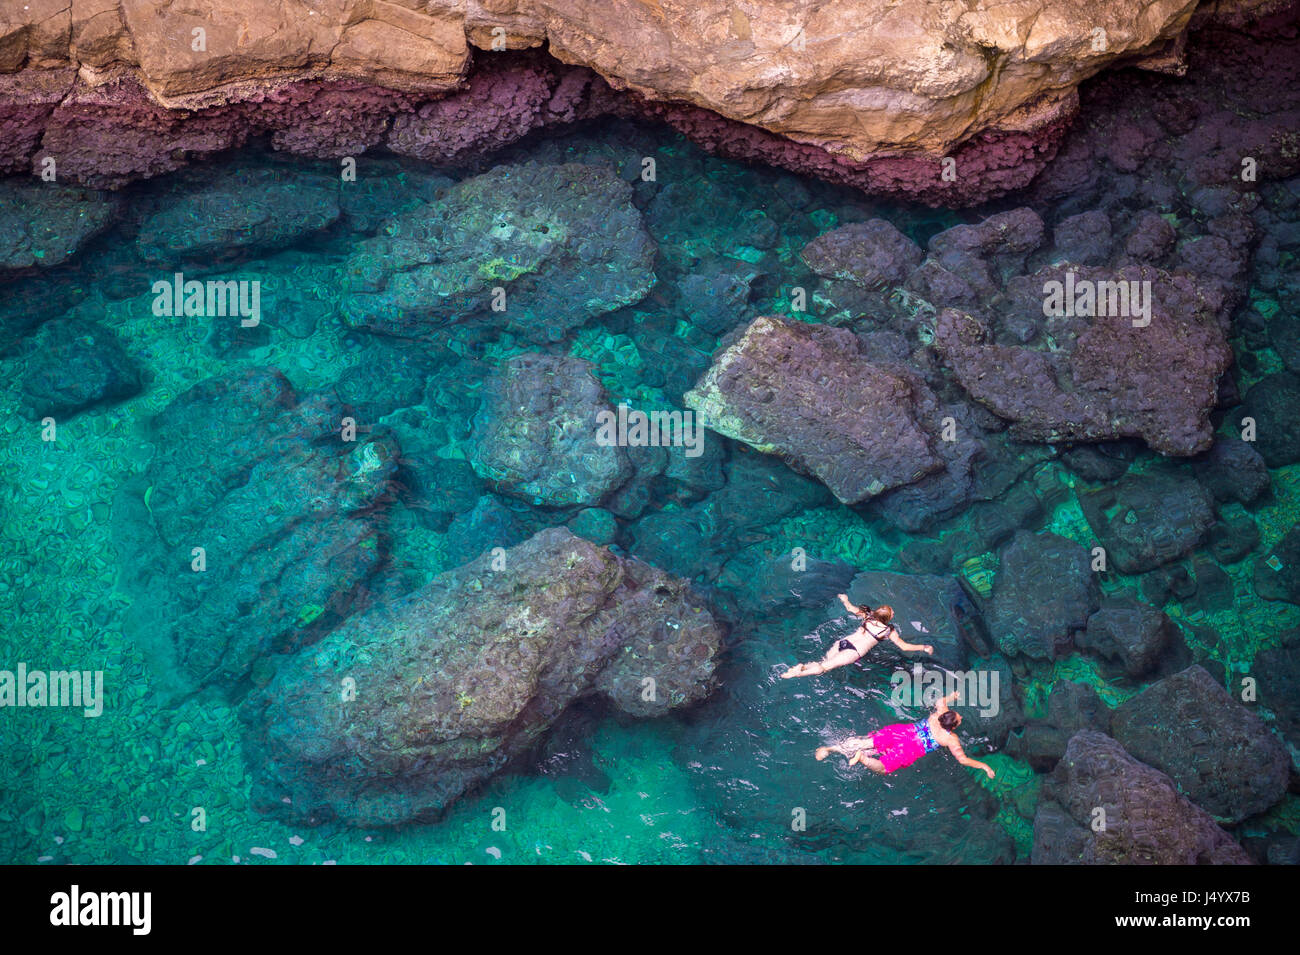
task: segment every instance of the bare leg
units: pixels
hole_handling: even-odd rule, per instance
[[[864,751],[859,751],[850,761],[849,765],[859,764],[876,773],[881,774],[885,774],[886,770],[883,764],[880,760],[869,755]]]
[[[798,664],[789,668],[781,675],[783,679],[818,674],[824,672],[823,664],[819,662],[815,663],[808,663]]]
[[[785,672],[782,677],[787,678],[819,674],[853,663],[859,658],[859,654],[853,650],[838,650],[838,644],[826,656],[823,661],[814,663],[796,665]]]
[[[832,752],[837,753],[847,758],[852,758],[854,754],[864,750],[871,753],[875,752],[869,738],[860,738],[852,737],[839,744],[820,747],[815,751],[815,758],[820,761],[825,759]]]

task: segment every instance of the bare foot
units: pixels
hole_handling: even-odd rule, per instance
[[[791,667],[781,674],[781,679],[787,679],[801,675],[800,667]]]
[[[829,747],[824,746],[816,748],[815,757],[818,761],[822,761],[828,756],[831,751]]]
[[[849,764],[850,766],[863,762],[864,756],[863,751],[860,750],[850,759]]]

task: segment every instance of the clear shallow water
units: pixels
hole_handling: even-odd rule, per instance
[[[788,313],[792,287],[815,285],[797,251],[836,224],[883,216],[920,243],[962,216],[881,205],[822,184],[713,159],[660,129],[619,124],[525,144],[473,169],[437,172],[388,160],[361,160],[359,183],[386,186],[327,228],[272,251],[246,251],[202,274],[262,282],[264,326],[253,334],[154,314],[151,284],[174,271],[133,253],[141,217],[221,168],[215,166],[131,187],[115,228],[88,243],[69,264],[23,284],[39,299],[69,298],[71,312],[111,328],[147,376],[139,396],[60,421],[58,443],[41,442],[38,425],[17,415],[26,357],[14,349],[4,360],[0,407],[4,427],[0,593],[6,657],[33,667],[103,669],[108,685],[104,715],[92,720],[68,710],[9,710],[0,721],[0,859],[17,862],[270,862],[325,862],[493,863],[560,862],[1008,862],[1028,854],[1037,781],[1027,765],[1000,754],[985,757],[1000,773],[992,783],[938,755],[885,780],[810,758],[813,747],[850,729],[920,716],[921,710],[891,706],[889,678],[900,663],[887,655],[815,680],[779,681],[779,665],[816,658],[845,627],[823,611],[836,589],[835,577],[779,592],[753,590],[744,569],[804,547],[810,556],[858,570],[903,569],[898,556],[910,537],[876,517],[834,504],[787,469],[774,465],[769,480],[746,485],[748,520],[737,527],[738,505],[659,483],[646,508],[713,524],[711,535],[654,537],[648,524],[620,521],[618,546],[695,580],[733,626],[714,698],[696,709],[655,722],[620,722],[593,704],[574,708],[542,751],[458,802],[440,823],[383,831],[283,824],[253,812],[234,701],[211,693],[170,700],[148,653],[148,626],[129,621],[143,601],[115,547],[112,512],[119,490],[141,474],[153,450],[148,421],[191,385],[239,367],[276,367],[303,393],[332,386],[352,370],[379,362],[372,337],[344,326],[343,260],[404,197],[415,201],[493,166],[524,161],[582,161],[612,166],[631,182],[643,155],[657,158],[657,184],[636,187],[636,202],[658,247],[657,286],[643,301],[593,320],[540,350],[594,361],[611,398],[646,407],[676,406],[704,369],[722,333],[758,314]],[[481,324],[440,329],[437,341],[400,347],[427,350],[431,366],[423,396],[381,416],[400,438],[420,433],[419,453],[457,462],[473,450],[469,424],[484,369],[539,346]],[[413,588],[456,562],[447,527],[428,512],[451,513],[472,503],[487,488],[469,485],[416,491],[400,500],[393,514],[390,592]],[[1195,618],[1218,637],[1202,651],[1228,665],[1241,665],[1300,622],[1295,606],[1258,601],[1250,588],[1249,558],[1224,568],[1235,589],[1230,606]],[[675,283],[707,262],[753,264],[748,304],[730,321],[674,292]],[[1090,658],[1076,656],[1018,675],[1027,713],[1039,712],[1055,678],[1089,683],[1113,706],[1136,692],[1134,685],[1107,681]],[[1091,545],[1093,537],[1070,490],[1076,479],[1055,459],[1029,467],[1020,482],[1064,491],[1033,525]],[[1251,510],[1266,553],[1295,522],[1300,476],[1295,466],[1274,470],[1274,497]],[[337,170],[249,152],[227,160],[296,182],[309,170],[333,180]],[[501,501],[531,527],[565,523],[572,515]],[[724,451],[729,476],[751,451],[710,433]],[[1274,826],[1296,829],[1296,798],[1274,809]],[[174,222],[179,232],[208,225],[201,208]],[[1132,589],[1135,581],[1114,573],[1103,586],[1110,592]],[[505,832],[490,827],[495,806],[510,813]],[[1141,474],[1157,459],[1142,451],[1129,472]],[[189,824],[196,805],[207,812],[206,832]],[[933,532],[963,530],[961,514]],[[806,830],[791,829],[794,811],[806,813]],[[1177,620],[1187,613],[1173,601],[1165,609]]]

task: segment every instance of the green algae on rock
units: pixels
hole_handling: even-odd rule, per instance
[[[654,284],[654,247],[631,200],[631,187],[604,168],[573,163],[555,165],[529,163],[499,167],[450,187],[442,199],[397,214],[382,224],[377,237],[361,242],[345,266],[353,296],[346,315],[350,324],[390,335],[419,338],[438,326],[473,318],[490,320],[535,342],[557,341],[588,319],[641,300]]]

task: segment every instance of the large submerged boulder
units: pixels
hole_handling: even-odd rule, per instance
[[[1138,678],[1156,669],[1166,648],[1176,639],[1176,629],[1171,620],[1158,608],[1133,600],[1119,601],[1101,608],[1088,619],[1086,631],[1078,640],[1079,648],[1089,650],[1118,664],[1129,677]]]
[[[1006,746],[1008,754],[1028,762],[1037,773],[1050,773],[1067,751],[1070,740],[1081,730],[1094,730],[1105,733],[1109,732],[1111,712],[1092,687],[1062,679],[1052,687],[1047,699],[1047,712],[1044,717],[1027,719],[1022,730],[1011,735]]]
[[[422,589],[350,619],[317,644],[283,661],[271,683],[248,698],[241,713],[249,726],[245,748],[257,776],[255,796],[262,808],[313,823],[335,818],[354,825],[389,825],[436,816],[466,791],[530,748],[570,704],[584,697],[601,696],[625,713],[648,718],[702,699],[710,689],[721,631],[686,583],[640,562],[624,558],[554,527],[497,556],[488,555],[439,576]]]
[[[502,325],[535,341],[556,341],[590,318],[639,301],[655,285],[655,247],[632,201],[632,188],[607,168],[593,165],[528,163],[501,166],[450,187],[442,199],[396,214],[381,226],[378,235],[359,244],[344,266],[351,295],[344,312],[350,324],[399,337],[421,338],[436,327],[473,318]]]
[[[240,253],[279,248],[313,232],[326,228],[340,217],[339,180],[320,171],[295,165],[237,165],[180,172],[163,195],[150,203],[155,207],[141,223],[135,244],[142,258],[151,263],[183,262],[193,268]]]
[[[120,207],[120,200],[110,194],[87,189],[33,181],[11,179],[0,182],[0,280],[8,274],[55,267],[75,256],[82,245],[112,225]]]
[[[850,281],[870,289],[901,284],[921,261],[923,254],[919,246],[886,220],[873,218],[867,222],[850,224],[821,235],[806,246],[800,254],[806,265],[819,275],[827,278]]]
[[[1097,579],[1091,569],[1090,555],[1080,544],[1055,534],[1018,531],[999,553],[999,566],[994,579],[990,623],[993,635],[1003,653],[1009,656],[1018,654],[1048,660],[1068,654],[1073,648],[1076,636],[1084,631],[1099,599]]]
[[[1089,525],[1106,551],[1108,561],[1124,573],[1141,573],[1182,557],[1194,549],[1215,521],[1212,496],[1195,479],[1179,473],[1155,470],[1139,475],[1126,476],[1113,485],[1091,490],[1077,490],[1078,501]]]
[[[543,506],[596,505],[632,476],[633,468],[625,448],[600,442],[599,415],[603,412],[613,413],[591,363],[575,357],[525,354],[506,361],[484,384],[482,406],[474,421],[475,446],[470,460],[476,473],[502,492]]]
[[[785,321],[771,316],[758,317],[732,344],[715,354],[712,366],[685,397],[685,403],[700,415],[705,426],[762,451],[779,455],[795,468],[819,478],[841,502],[852,505],[913,481],[943,466],[918,418],[934,405],[934,397],[918,376],[864,360],[858,338],[845,329]]]
[[[1034,822],[1033,864],[1152,864],[1156,865],[1249,864],[1247,853],[1204,811],[1179,793],[1170,777],[1132,757],[1115,739],[1094,730],[1082,730],[1071,739],[1064,755],[1045,783]]]
[[[1112,734],[1133,755],[1170,776],[1193,802],[1212,814],[1235,822],[1268,809],[1286,794],[1291,761],[1285,747],[1260,718],[1232,697],[1202,666],[1195,665],[1155,683],[1114,711]]]
[[[933,346],[971,396],[1011,424],[1012,433],[1025,440],[1053,442],[1104,441],[1136,436],[1163,454],[1189,456],[1208,449],[1214,438],[1210,415],[1218,400],[1218,382],[1233,358],[1215,313],[1222,301],[1189,276],[1139,265],[1116,269],[1054,267],[1012,280],[1007,290],[1008,313],[1000,323],[1036,340],[1022,344],[997,335],[997,322],[949,307],[940,311],[935,321]],[[1060,315],[1044,316],[1053,293],[1059,295]],[[1084,289],[1092,290],[1091,304],[1084,304]]]
[[[27,349],[26,370],[22,380],[23,413],[37,421],[47,415],[62,418],[96,406],[122,401],[138,394],[142,386],[140,369],[113,332],[95,322],[67,319],[56,319],[43,324]]]
[[[399,454],[395,440],[379,431],[343,440],[343,408],[328,394],[299,395],[277,370],[250,369],[203,381],[175,399],[151,424],[154,455],[140,479],[123,483],[113,505],[114,534],[124,569],[123,583],[135,600],[125,629],[153,657],[160,682],[182,689],[208,685],[232,687],[268,655],[310,643],[367,597],[367,584],[384,559],[382,534]]]
[[[1293,751],[1300,752],[1300,630],[1293,630],[1283,639],[1287,642],[1282,646],[1262,651],[1258,654],[1252,667],[1252,674],[1258,677],[1260,703],[1273,714],[1275,730],[1289,743]]]

